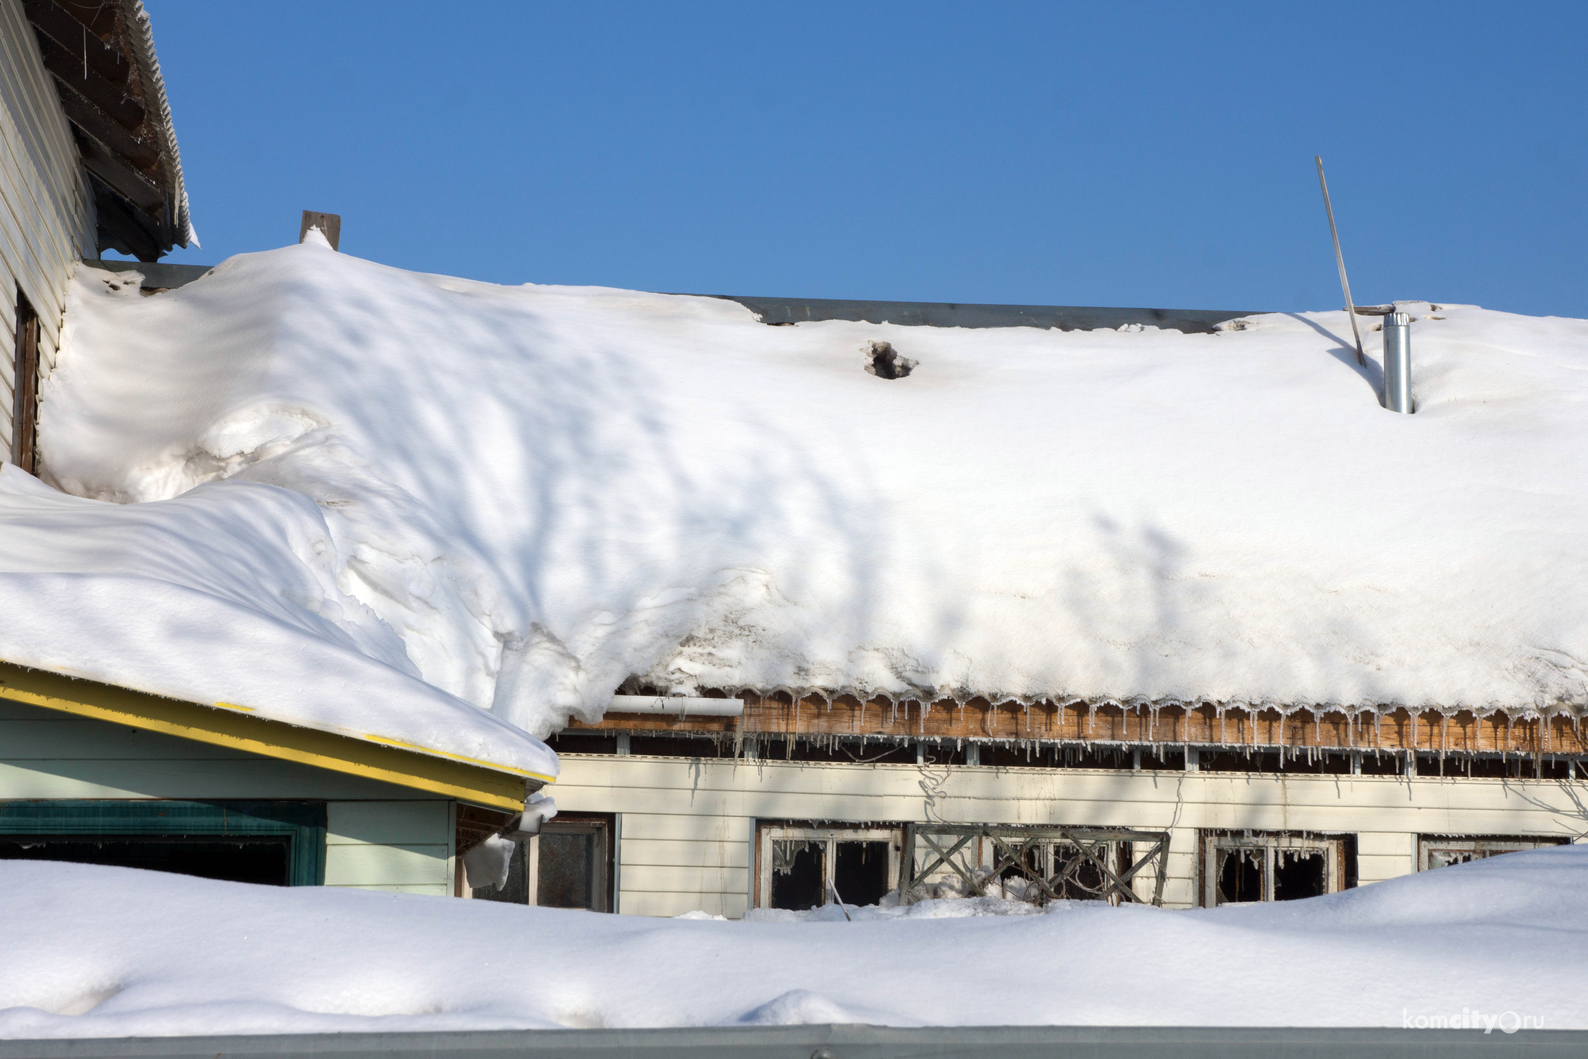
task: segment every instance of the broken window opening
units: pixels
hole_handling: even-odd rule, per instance
[[[837,841],[835,845],[833,879],[838,896],[847,904],[863,906],[877,905],[895,887],[890,870],[889,843],[882,841]]]
[[[1294,832],[1203,832],[1200,840],[1199,869],[1202,875],[1201,902],[1204,906],[1294,900],[1318,896],[1355,886],[1354,835],[1333,836]]]
[[[1515,836],[1445,836],[1421,835],[1418,841],[1418,870],[1422,871],[1480,860],[1507,853],[1546,848],[1569,843],[1569,838],[1550,836],[1535,837]]]
[[[1328,877],[1326,852],[1320,848],[1299,850],[1275,850],[1274,893],[1273,900],[1281,901],[1320,896],[1327,892]]]
[[[901,842],[897,828],[853,828],[768,824],[759,828],[758,906],[803,911],[840,900],[848,906],[876,905],[897,888]]]
[[[1219,863],[1218,904],[1258,902],[1266,899],[1266,868],[1267,858],[1264,851],[1238,848],[1218,850]]]

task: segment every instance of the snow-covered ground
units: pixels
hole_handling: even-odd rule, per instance
[[[631,674],[671,688],[785,686],[921,697],[963,695],[1578,710],[1588,689],[1588,323],[1411,302],[1418,414],[1395,416],[1376,404],[1377,368],[1356,368],[1343,313],[1263,316],[1220,334],[933,329],[832,322],[768,328],[734,302],[590,288],[507,287],[400,271],[308,244],[235,258],[181,290],[142,298],[124,275],[83,269],[70,297],[61,362],[42,390],[43,473],[79,500],[0,475],[0,611],[31,617],[0,625],[0,658],[326,723],[416,732],[419,742],[546,763],[493,720],[544,735],[572,713],[593,720]],[[906,379],[867,374],[862,350],[881,339],[920,364]]]
[[[328,1031],[861,1022],[896,1025],[1049,1024],[1383,1026],[1446,1024],[1495,1027],[1588,1028],[1588,848],[1578,846],[1514,854],[1303,901],[1186,912],[1068,902],[1034,915],[1000,916],[997,902],[938,900],[903,910],[860,910],[846,923],[835,909],[808,923],[656,920],[431,897],[311,888],[274,889],[115,868],[33,862],[0,862],[0,921],[6,926],[0,963],[0,1036],[105,1036]]]

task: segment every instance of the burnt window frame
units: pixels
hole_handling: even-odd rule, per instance
[[[1441,848],[1460,853],[1480,853],[1471,860],[1486,859],[1514,852],[1521,852],[1570,844],[1570,836],[1454,835],[1418,834],[1417,839],[1417,871],[1422,872],[1455,865],[1429,866],[1430,853]],[[1470,859],[1459,863],[1471,863]]]
[[[1355,888],[1355,834],[1299,831],[1204,829],[1197,833],[1197,906],[1207,908],[1252,904],[1275,903],[1277,852],[1298,849],[1323,849],[1325,856],[1324,894]],[[1262,880],[1263,894],[1257,901],[1228,902],[1220,900],[1218,854],[1220,849],[1254,849],[1264,851]]]
[[[755,834],[755,890],[753,907],[772,909],[774,841],[824,842],[826,847],[823,852],[823,898],[820,907],[835,903],[832,898],[836,865],[836,843],[841,842],[886,842],[888,850],[887,892],[898,891],[904,843],[903,824],[779,821],[757,820]],[[842,896],[845,905],[854,904],[847,896]]]

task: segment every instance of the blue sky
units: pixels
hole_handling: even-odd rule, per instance
[[[917,300],[1286,310],[1334,308],[1342,303],[1311,157],[1323,154],[1357,301],[1423,298],[1531,313],[1588,317],[1588,4],[1087,4],[407,3],[207,3],[148,0],[202,245],[167,259],[203,263],[295,241],[302,208],[343,214],[343,251],[406,268],[505,282],[596,284],[662,291]]]

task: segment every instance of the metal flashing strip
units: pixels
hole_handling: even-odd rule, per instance
[[[753,311],[763,324],[780,325],[831,320],[948,328],[1032,327],[1065,331],[1115,329],[1131,325],[1177,330],[1186,333],[1214,333],[1216,325],[1258,314],[1262,311],[1190,310],[1062,306],[946,303],[756,297],[707,295],[719,299],[733,301]]]
[[[683,1028],[287,1034],[273,1035],[140,1038],[0,1040],[0,1059],[222,1059],[259,1056],[382,1059],[402,1055],[472,1059],[830,1059],[1051,1059],[1268,1059],[1454,1059],[1502,1054],[1537,1059],[1575,1059],[1588,1049],[1588,1031],[1529,1031],[1487,1034],[1480,1030],[1410,1030],[1395,1028],[1238,1028],[1018,1026],[897,1028],[859,1025],[687,1027]]]
[[[222,705],[208,706],[0,662],[0,697],[85,718],[96,719],[372,779],[455,798],[466,803],[521,813],[529,790],[526,781],[550,782],[550,777],[531,776],[481,763],[427,753],[420,749],[288,724]]]

